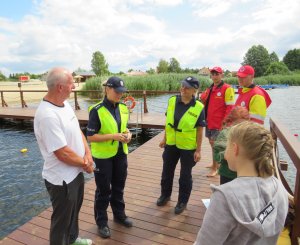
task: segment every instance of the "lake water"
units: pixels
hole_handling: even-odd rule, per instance
[[[44,186],[41,176],[43,161],[41,156],[35,139],[31,122],[13,122],[0,119],[0,223],[0,239],[7,235],[19,226],[23,224],[42,211],[50,205],[49,198]],[[300,87],[290,87],[286,89],[277,89],[269,91],[271,97],[273,102],[268,111],[268,117],[275,117],[279,119],[289,128],[292,134],[300,134],[300,126],[299,122],[300,118]],[[148,97],[148,110],[154,112],[165,112],[169,95],[163,95],[161,96]],[[159,130],[148,130],[141,132],[139,129],[139,136],[134,140],[130,146],[131,151],[161,131]],[[290,163],[289,171],[285,174],[293,187],[295,170]],[[90,102],[81,100],[79,105],[85,110]],[[289,162],[288,158],[280,146],[281,157]],[[28,153],[20,153],[21,148],[28,148]],[[91,175],[86,175],[87,179],[91,178]],[[269,128],[267,119],[265,125]]]
[[[34,135],[32,122],[13,122],[0,119],[0,204],[0,240],[5,236],[21,225],[25,223],[42,211],[50,205],[49,197],[44,185],[41,175],[43,161]],[[144,142],[156,135],[162,130],[138,130],[138,137],[133,139],[129,147],[129,151],[132,151]],[[28,148],[28,153],[22,153],[19,151],[23,148]],[[92,175],[85,174],[86,179],[90,179]]]

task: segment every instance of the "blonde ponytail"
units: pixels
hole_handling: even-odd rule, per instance
[[[249,121],[245,121],[234,126],[230,129],[228,139],[231,142],[235,142],[239,145],[241,145],[247,158],[251,160],[255,163],[255,167],[260,177],[268,177],[273,175],[273,167],[271,162],[272,158],[272,153],[274,145],[274,141],[273,140],[270,132],[261,125]]]

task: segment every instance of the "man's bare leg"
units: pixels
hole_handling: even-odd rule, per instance
[[[213,161],[212,165],[206,167],[211,169],[209,173],[205,176],[209,177],[213,177],[217,175],[218,173],[218,164],[217,162],[213,160]],[[213,150],[214,140],[210,139],[209,138],[209,142],[211,146],[213,152]],[[213,154],[212,152],[212,156],[213,158]]]

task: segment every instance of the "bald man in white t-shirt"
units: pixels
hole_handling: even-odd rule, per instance
[[[34,130],[41,153],[44,159],[44,164],[42,173],[49,196],[52,203],[53,211],[51,218],[50,237],[50,245],[67,245],[71,244],[82,245],[87,245],[92,244],[92,240],[79,238],[78,215],[82,204],[84,191],[84,180],[83,171],[90,173],[93,171],[93,160],[86,140],[80,128],[78,120],[72,108],[66,100],[74,88],[74,82],[71,73],[63,68],[54,68],[48,72],[47,82],[48,92],[41,102],[36,112],[34,120]]]

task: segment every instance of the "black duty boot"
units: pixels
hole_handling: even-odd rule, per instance
[[[109,238],[111,236],[109,227],[107,226],[109,225],[105,225],[98,227],[98,231],[99,235],[103,238]]]
[[[118,223],[126,227],[132,227],[133,225],[133,223],[128,217],[124,218],[121,219],[121,218],[114,217],[114,221],[117,223]]]
[[[174,211],[175,211],[175,214],[179,214],[183,212],[187,205],[187,203],[177,203],[177,204]]]
[[[161,195],[157,200],[157,206],[163,206],[170,200],[170,196],[166,197],[168,196]]]

